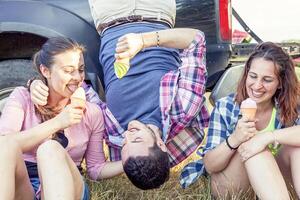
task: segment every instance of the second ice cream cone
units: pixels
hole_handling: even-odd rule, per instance
[[[130,67],[129,60],[129,58],[125,58],[123,59],[119,59],[115,61],[114,66],[114,70],[117,77],[118,78],[120,79],[124,77],[127,73]]]

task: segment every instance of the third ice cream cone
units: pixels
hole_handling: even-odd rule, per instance
[[[250,120],[254,120],[255,118],[255,116],[257,108],[256,102],[250,98],[248,98],[242,102],[241,105],[241,111],[242,115],[247,117]]]
[[[241,112],[243,116],[247,116],[248,119],[253,120],[255,119],[256,109],[257,108],[241,108]]]

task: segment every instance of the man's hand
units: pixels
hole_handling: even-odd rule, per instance
[[[64,129],[75,124],[79,124],[82,119],[83,115],[83,109],[78,107],[77,105],[73,104],[69,104],[55,117],[54,118],[59,125],[60,129]]]
[[[129,33],[119,38],[116,47],[116,52],[115,57],[118,61],[118,59],[130,58],[130,59],[132,58],[143,48],[144,44],[143,38],[142,34]]]
[[[35,80],[31,83],[30,88],[30,94],[31,100],[32,100],[34,104],[43,106],[47,104],[47,99],[49,94],[48,90],[50,89],[40,80]]]
[[[258,153],[262,151],[266,148],[268,144],[272,143],[272,141],[273,137],[271,132],[266,132],[268,133],[261,133],[257,134],[249,140],[240,145],[238,151],[243,161],[245,161],[247,160]]]

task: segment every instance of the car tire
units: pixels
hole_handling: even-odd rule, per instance
[[[1,113],[3,108],[6,100],[9,95],[13,90],[15,87],[20,86],[25,86],[28,80],[29,79],[33,77],[39,75],[34,71],[31,60],[21,59],[12,59],[10,60],[5,60],[0,62],[0,115]]]

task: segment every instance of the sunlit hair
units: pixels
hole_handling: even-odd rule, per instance
[[[287,126],[292,125],[298,116],[297,107],[299,103],[299,96],[300,92],[299,87],[299,82],[295,71],[295,67],[293,62],[289,55],[279,46],[271,42],[265,42],[258,45],[248,59],[245,65],[244,71],[237,87],[236,102],[239,104],[248,97],[246,89],[246,80],[252,63],[254,59],[261,58],[267,61],[272,61],[276,67],[275,68],[275,74],[277,75],[279,82],[279,86],[274,96],[273,95],[273,100],[277,99],[280,112],[280,122]]]
[[[38,72],[39,76],[39,80],[40,78],[47,86],[47,80],[42,74],[40,70],[40,66],[43,66],[49,68],[47,69],[51,69],[51,68],[55,62],[55,56],[69,51],[79,51],[83,53],[86,49],[81,45],[79,44],[75,41],[69,38],[61,37],[53,37],[49,39],[42,46],[40,50],[34,54],[33,59],[33,65],[34,69]],[[45,121],[53,117],[60,112],[61,108],[50,108],[46,105],[47,106],[36,106],[36,107],[38,111],[41,115],[43,121]]]
[[[149,156],[137,156],[135,157],[131,156],[124,162],[123,167],[125,173],[129,180],[137,187],[143,190],[153,189],[158,188],[163,184],[169,179],[170,168],[170,164],[169,157],[168,153],[163,151],[157,144],[157,139],[154,132],[149,128],[150,131],[154,140],[153,146],[149,148]]]
[[[163,184],[169,179],[170,167],[170,163],[168,153],[161,150],[155,141],[153,146],[149,148],[149,155],[145,156],[129,157],[124,163],[123,168],[126,175],[131,182],[137,187],[143,190],[153,189],[158,188]]]

